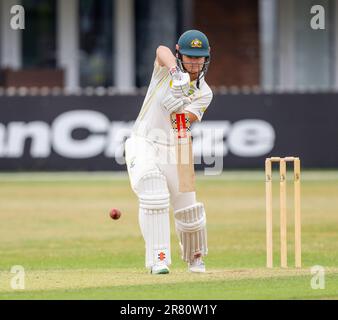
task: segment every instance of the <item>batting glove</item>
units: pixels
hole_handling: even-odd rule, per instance
[[[171,91],[172,95],[176,98],[179,98],[187,95],[190,87],[190,77],[188,73],[182,72],[178,66],[177,66],[170,68],[169,72],[172,78]]]
[[[174,112],[182,111],[184,107],[185,106],[191,103],[191,99],[188,97],[178,98],[172,97],[174,96],[169,95],[162,101],[163,106],[170,114]]]

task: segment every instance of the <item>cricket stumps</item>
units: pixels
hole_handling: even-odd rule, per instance
[[[280,187],[280,242],[281,268],[287,268],[288,265],[287,260],[287,218],[286,195],[286,167],[287,162],[293,162],[294,168],[294,215],[295,237],[295,268],[301,268],[301,219],[300,196],[300,159],[297,157],[273,157],[265,159],[266,209],[266,239],[267,261],[266,263],[268,268],[273,268],[273,228],[272,187],[272,164],[275,162],[279,163]]]

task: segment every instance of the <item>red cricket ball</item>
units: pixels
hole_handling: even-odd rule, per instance
[[[121,215],[121,213],[118,209],[114,208],[112,209],[111,209],[110,213],[110,217],[115,220],[119,219]]]

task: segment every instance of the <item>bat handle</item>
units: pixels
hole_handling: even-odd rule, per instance
[[[176,113],[179,114],[184,113],[184,108],[182,107],[180,107],[177,111]]]

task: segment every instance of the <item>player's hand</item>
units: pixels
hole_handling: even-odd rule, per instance
[[[172,78],[172,82],[170,87],[172,95],[176,98],[179,98],[187,95],[190,87],[190,77],[188,73],[182,72],[178,66],[177,66],[170,68],[169,72]]]
[[[163,106],[169,113],[178,112],[182,111],[185,106],[191,103],[191,99],[189,97],[177,98],[174,97],[170,95],[169,95],[162,101]]]

